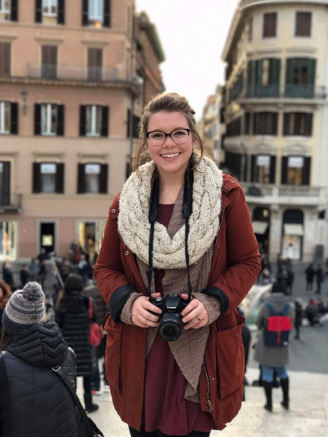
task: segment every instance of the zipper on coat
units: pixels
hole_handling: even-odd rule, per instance
[[[206,364],[205,357],[203,359],[203,363],[205,375],[207,383],[207,391],[206,402],[208,406],[209,412],[210,414],[213,410],[212,403],[211,404],[210,395],[210,381],[208,373]]]

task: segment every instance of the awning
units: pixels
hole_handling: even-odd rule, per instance
[[[303,225],[301,224],[284,224],[284,233],[285,235],[298,236],[302,236],[304,235],[303,230]]]
[[[253,225],[254,233],[259,235],[263,235],[266,231],[268,226],[268,222],[254,221],[252,223]]]

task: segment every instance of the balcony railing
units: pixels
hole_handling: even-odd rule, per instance
[[[13,212],[20,212],[22,205],[22,196],[21,194],[17,194],[11,195],[9,200],[8,196],[4,196],[0,194],[0,213]]]
[[[128,80],[124,78],[120,71],[117,67],[104,68],[96,67],[88,67],[42,64],[31,64],[29,63],[27,67],[27,74],[29,78],[34,79],[56,80],[69,81],[107,82],[112,81]]]
[[[321,189],[320,187],[316,187],[293,185],[279,185],[267,184],[248,182],[241,182],[241,186],[242,185],[247,196],[253,196],[257,197],[270,196],[277,197],[275,196],[284,197],[309,197],[316,198],[320,197]]]
[[[282,89],[277,85],[262,86],[260,85],[248,86],[246,90],[246,95],[244,98],[294,98],[317,99],[325,99],[327,96],[327,91],[326,87],[322,86],[315,87],[314,85],[294,85],[286,84],[284,89]]]

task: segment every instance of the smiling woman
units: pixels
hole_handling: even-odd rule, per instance
[[[121,417],[130,427],[130,436],[182,436],[207,437],[212,429],[222,429],[237,413],[241,405],[243,392],[244,356],[241,334],[243,319],[236,313],[236,308],[256,280],[260,269],[258,249],[242,188],[233,178],[222,174],[213,161],[203,156],[203,146],[196,127],[194,112],[186,98],[174,93],[167,92],[154,97],[145,108],[140,124],[139,144],[134,162],[134,171],[112,204],[94,274],[101,293],[111,309],[105,327],[108,334],[106,357],[106,374],[109,381],[114,405]]]

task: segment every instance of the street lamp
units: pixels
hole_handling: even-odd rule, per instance
[[[26,89],[23,89],[20,94],[21,94],[21,97],[23,101],[23,114],[26,115],[27,109],[27,99],[28,93]]]

